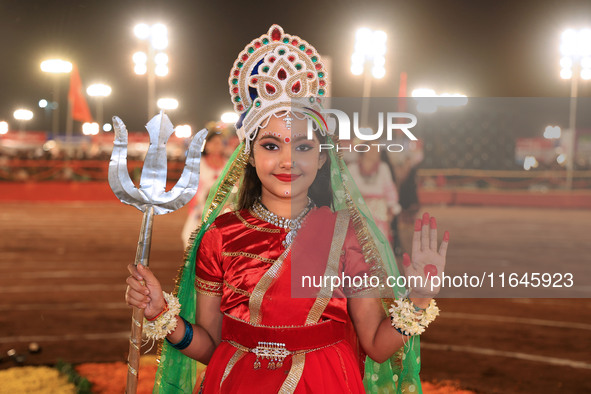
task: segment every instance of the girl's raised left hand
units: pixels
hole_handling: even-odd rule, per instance
[[[403,267],[404,273],[407,278],[414,277],[416,278],[407,282],[411,288],[411,296],[421,298],[432,298],[438,294],[440,290],[442,277],[445,268],[446,260],[446,256],[449,240],[449,232],[445,231],[441,245],[437,248],[438,241],[437,234],[437,225],[435,217],[429,217],[429,213],[424,213],[422,219],[416,219],[412,245],[412,254],[410,257],[406,252],[403,256]],[[436,276],[440,278],[434,282],[432,280]]]

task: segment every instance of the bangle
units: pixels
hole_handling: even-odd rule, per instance
[[[163,312],[153,320],[149,321],[144,318],[144,334],[148,339],[159,340],[164,339],[166,336],[174,331],[177,325],[177,321],[176,317],[180,312],[180,304],[177,298],[171,294],[164,292],[163,293],[167,306]]]
[[[410,302],[414,308],[415,312],[425,311],[427,309],[425,308],[421,308],[412,302],[412,300],[409,300],[411,299],[407,297],[407,298]]]
[[[179,316],[183,322],[184,324],[185,330],[184,335],[180,342],[179,342],[175,344],[171,342],[167,337],[166,340],[173,348],[180,350],[182,350],[188,347],[192,341],[193,337],[193,328],[191,324],[185,319],[181,316]]]
[[[146,320],[150,322],[154,321],[160,317],[163,314],[169,310],[168,308],[168,304],[165,298],[165,306],[162,311],[155,316],[151,318],[146,318]]]
[[[389,310],[391,318],[391,325],[400,333],[407,336],[414,335],[419,335],[423,333],[425,329],[439,314],[439,309],[436,305],[435,300],[432,299],[428,307],[424,309],[418,308],[407,298],[402,298],[394,301]]]

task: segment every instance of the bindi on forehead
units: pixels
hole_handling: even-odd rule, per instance
[[[269,137],[281,142],[288,144],[292,141],[292,137],[291,135],[287,136],[282,135],[281,133],[269,131],[266,131],[261,134],[261,139],[266,138],[264,137]]]

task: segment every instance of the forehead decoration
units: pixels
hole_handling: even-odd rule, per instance
[[[272,25],[267,33],[249,43],[239,55],[232,68],[229,79],[229,89],[234,109],[241,117],[236,125],[238,137],[245,141],[247,153],[261,123],[271,115],[283,112],[300,113],[311,116],[319,124],[325,123],[320,115],[322,99],[326,94],[328,82],[324,64],[314,47],[297,36],[286,34],[279,25]],[[290,127],[291,119],[286,120],[286,125]]]

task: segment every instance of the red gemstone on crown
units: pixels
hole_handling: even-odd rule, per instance
[[[314,78],[314,74],[312,72],[308,72],[307,74],[307,78],[311,79]]]
[[[296,46],[298,43],[298,41],[294,39],[294,41],[293,39],[291,43],[293,44],[292,45]]]
[[[320,80],[319,84],[321,85],[319,86],[325,86],[326,84],[327,83],[323,80]]]
[[[241,111],[244,109],[243,105],[241,104],[240,103],[237,107],[238,110]]]
[[[252,84],[256,84],[258,81],[258,79],[256,78],[252,78],[251,81]]]
[[[240,70],[234,70],[233,74],[234,76],[238,76],[240,74]]]
[[[291,89],[293,93],[298,93],[301,89],[301,84],[299,80],[293,84]]]
[[[258,41],[254,43],[255,48],[260,48],[262,44]]]
[[[313,51],[311,49],[307,49],[306,52],[307,55],[312,55]]]
[[[322,68],[322,64],[318,63],[315,65],[315,67],[317,70],[321,70]]]
[[[279,28],[276,28],[272,31],[271,35],[271,39],[274,41],[279,41],[281,38],[281,30],[280,32]]]
[[[288,60],[291,62],[295,61],[295,57],[292,55],[288,57]]]
[[[235,87],[232,89],[232,93],[237,94],[239,91],[238,87]]]
[[[287,74],[285,70],[286,69],[280,68],[277,75],[279,80],[285,80],[287,78]]]
[[[242,57],[242,60],[245,61],[248,59],[248,55],[246,54],[245,53]]]
[[[276,58],[274,57],[270,57],[269,60],[271,63],[275,62]]]
[[[276,91],[275,87],[272,85],[268,83],[265,86],[265,88],[268,94],[274,94]]]

